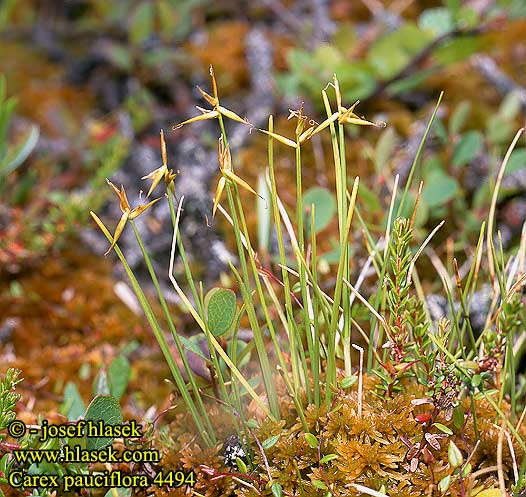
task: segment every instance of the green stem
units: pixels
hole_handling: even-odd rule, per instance
[[[208,431],[214,443],[216,442],[213,428],[203,403],[193,372],[189,366],[185,353],[174,324],[165,299],[162,292],[148,253],[145,247],[135,222],[132,219],[130,222],[139,245],[150,276],[155,288],[162,308],[164,313],[178,352],[183,364],[186,373],[189,379],[192,390],[194,392],[202,418],[207,426]]]

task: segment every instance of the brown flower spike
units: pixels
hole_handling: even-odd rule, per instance
[[[166,143],[164,137],[164,133],[162,129],[160,131],[160,136],[162,159],[163,165],[148,174],[142,177],[143,180],[148,179],[152,180],[152,183],[147,194],[148,198],[152,192],[161,180],[163,179],[168,188],[174,193],[175,193],[174,181],[177,175],[177,173],[172,170],[169,170],[167,164],[167,160]]]
[[[122,215],[115,230],[112,243],[111,244],[105,255],[108,255],[118,240],[128,220],[133,220],[158,201],[161,197],[158,198],[148,203],[149,204],[140,205],[132,209],[129,203],[123,185],[120,190],[107,178],[107,182],[111,187],[119,198]]]

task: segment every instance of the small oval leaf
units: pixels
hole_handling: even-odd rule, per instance
[[[128,359],[122,355],[118,355],[111,363],[108,369],[108,376],[110,387],[110,392],[117,400],[121,399],[125,392],[130,378],[131,370]]]
[[[455,178],[452,177],[439,170],[433,170],[426,178],[422,195],[423,199],[430,208],[441,206],[456,196],[459,190],[458,184]]]
[[[272,493],[274,497],[282,497],[283,491],[282,492],[282,487],[279,483],[275,482],[274,482],[271,487]]]
[[[314,222],[315,233],[317,233],[324,229],[329,223],[333,217],[336,211],[336,202],[332,193],[327,189],[320,187],[313,187],[306,191],[303,197],[303,202],[305,213],[305,228],[310,235],[311,217],[311,207],[313,203],[315,207]]]
[[[323,481],[319,480],[312,480],[312,485],[318,489],[327,490],[327,486],[326,485]]]
[[[451,429],[444,425],[440,423],[437,422],[432,425],[434,426],[440,431],[448,435],[453,435],[453,433]]]
[[[314,435],[310,433],[305,433],[305,438],[309,446],[314,449],[318,447],[318,441],[315,435]]]
[[[452,161],[453,166],[458,167],[463,166],[473,160],[481,151],[483,144],[483,135],[478,131],[469,131],[463,135],[455,148]]]
[[[60,410],[62,414],[66,415],[69,421],[76,421],[79,417],[83,415],[86,409],[83,401],[79,391],[75,383],[69,381],[66,385],[64,392],[64,400],[61,406]]]
[[[358,376],[356,375],[351,375],[343,378],[340,382],[340,387],[343,388],[349,388],[353,385],[358,381]]]
[[[248,473],[248,469],[245,463],[241,458],[237,457],[235,459],[238,470],[242,473]]]
[[[103,425],[118,425],[122,423],[122,414],[120,406],[117,400],[112,395],[97,395],[88,406],[84,419],[92,421],[97,424],[100,420]],[[99,450],[107,446],[112,443],[113,438],[105,437],[95,437],[91,438],[87,438],[87,450]]]
[[[268,438],[264,441],[262,443],[263,448],[265,449],[269,449],[275,445],[279,439],[280,437],[280,435],[275,435]]]
[[[214,336],[218,337],[224,335],[231,327],[235,317],[237,308],[236,303],[236,295],[232,290],[223,288],[213,288],[207,295],[205,300],[207,311],[209,329]]]
[[[107,370],[104,366],[99,372],[94,381],[93,386],[93,395],[107,395],[111,394],[110,389],[108,374]]]
[[[441,479],[438,485],[438,488],[440,492],[444,493],[448,490],[451,480],[451,476],[449,475]]]
[[[454,426],[458,429],[461,429],[464,425],[464,411],[462,407],[463,406],[458,406],[454,408],[453,413],[453,422]]]
[[[449,462],[453,468],[457,468],[463,464],[463,457],[461,452],[454,442],[451,439],[449,443],[448,454],[448,458]]]
[[[320,464],[326,464],[326,463],[336,459],[338,458],[338,455],[336,454],[328,454],[326,455],[320,459]]]

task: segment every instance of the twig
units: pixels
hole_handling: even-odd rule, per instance
[[[434,50],[450,40],[455,38],[476,36],[488,32],[494,25],[494,21],[482,25],[467,29],[456,28],[441,35],[434,39],[417,54],[394,76],[378,83],[374,91],[365,99],[368,101],[373,101],[379,97],[389,86],[396,82],[411,76],[426,59],[431,56]]]
[[[497,200],[498,195],[506,167],[513,151],[520,137],[524,130],[522,127],[516,134],[512,142],[507,151],[498,173],[490,206],[490,211],[488,217],[487,240],[487,256],[490,275],[493,285],[494,293],[497,294],[497,281],[495,275],[495,270],[492,252],[492,240]]]
[[[520,100],[523,109],[526,108],[526,91],[519,85],[501,70],[493,59],[486,55],[475,55],[472,59],[472,65],[502,96],[512,92],[516,92],[521,96]]]
[[[499,486],[501,494],[501,497],[507,497],[504,475],[503,464],[503,444],[504,438],[505,422],[503,421],[500,427],[499,432],[497,448],[497,469]]]
[[[363,367],[364,349],[356,344],[352,344],[353,348],[359,351],[360,357],[359,371],[358,394],[358,415],[361,419],[362,413],[363,401],[362,396],[363,398]]]
[[[277,17],[282,22],[294,31],[296,32],[300,32],[304,29],[304,25],[302,20],[294,15],[288,10],[287,10],[279,0],[260,0],[261,4],[269,8]]]

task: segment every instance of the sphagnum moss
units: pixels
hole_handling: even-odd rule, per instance
[[[152,181],[148,196],[164,179],[174,230],[170,277],[179,297],[203,333],[211,350],[206,362],[213,372],[210,388],[198,386],[184,358],[184,349],[191,346],[179,336],[134,219],[153,203],[131,210],[124,192],[111,185],[121,200],[123,215],[113,237],[94,213],[94,217],[124,265],[168,363],[187,411],[180,409],[168,429],[160,430],[154,441],[163,453],[163,468],[196,470],[197,482],[193,489],[155,489],[157,495],[317,496],[466,496],[495,497],[522,490],[526,466],[523,419],[517,409],[524,405],[524,392],[517,394],[514,375],[518,359],[512,352],[515,336],[524,330],[524,312],[518,293],[525,280],[525,268],[503,263],[503,255],[496,252],[488,232],[489,279],[495,294],[483,335],[474,338],[468,317],[454,308],[452,289],[444,282],[453,317],[431,322],[415,263],[441,224],[416,249],[414,221],[400,217],[423,146],[422,142],[394,216],[398,179],[394,183],[385,236],[376,242],[357,206],[359,178],[354,179],[351,193],[347,189],[350,167],[345,160],[345,125],[377,125],[355,113],[356,103],[344,108],[336,76],[330,86],[334,89],[336,110],[331,107],[327,89],[321,91],[328,117],[320,124],[308,121],[301,108],[290,113],[298,122],[292,139],[275,132],[271,115],[268,130],[269,168],[266,175],[272,215],[279,248],[277,268],[263,266],[253,248],[238,188],[258,194],[236,171],[223,120],[230,119],[251,126],[249,122],[221,105],[214,75],[211,69],[212,94],[198,89],[212,109],[199,109],[201,114],[173,128],[204,120],[215,120],[219,123],[218,157],[221,176],[214,196],[212,218],[219,210],[233,228],[239,265],[231,267],[243,305],[237,311],[210,307],[201,284],[195,283],[178,227],[184,199],[175,197],[175,174],[168,167],[164,137],[161,132],[163,165],[144,178]],[[302,148],[314,135],[328,130],[332,144],[340,253],[336,272],[326,278],[317,272],[316,234],[312,223],[309,238],[304,225],[304,211],[316,208],[304,204],[302,178]],[[169,345],[145,295],[118,246],[118,237],[129,220],[143,253],[190,383],[186,384],[170,352]],[[378,280],[375,291],[365,299],[351,282],[348,241],[355,212],[360,223]],[[296,206],[292,218],[280,198],[274,159],[276,141],[293,150],[296,168]],[[483,227],[465,286],[456,272],[461,309],[466,310],[482,273]],[[352,347],[362,350],[350,337],[355,328],[368,343],[367,375],[363,369],[363,352],[358,367],[352,364]],[[188,297],[172,272],[176,246],[184,266]],[[254,337],[254,347],[237,341],[237,329],[245,315]],[[372,316],[369,323],[356,322],[354,310],[361,307]],[[223,453],[225,439],[238,445],[236,458]],[[220,318],[232,324],[226,334],[210,325]],[[518,133],[501,168],[499,179],[518,137]],[[487,226],[492,227],[494,201]],[[436,107],[426,130],[427,135],[436,113]],[[221,205],[224,192],[228,208]],[[253,372],[255,362],[261,375]]]

